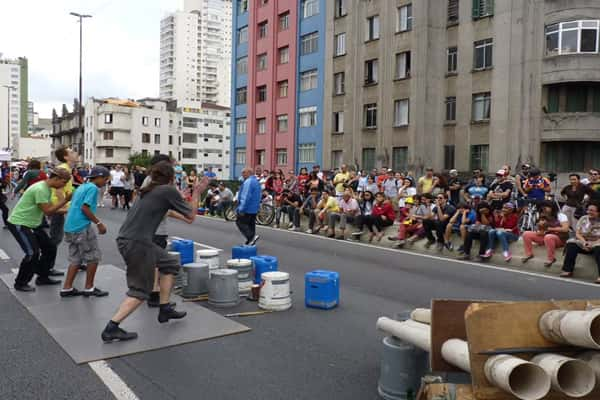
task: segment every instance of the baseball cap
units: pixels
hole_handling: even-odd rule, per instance
[[[110,177],[110,171],[106,168],[102,166],[95,166],[97,167],[93,167],[89,175],[88,174],[88,179],[90,179],[98,177]]]
[[[393,172],[393,170],[389,168],[387,170],[388,174],[389,172]]]
[[[63,168],[56,168],[51,170],[50,171],[50,175],[53,176],[53,175],[63,180],[68,180],[72,179],[71,172]]]
[[[414,204],[414,200],[413,197],[409,197],[405,199],[405,204]]]
[[[458,175],[458,171],[456,169],[452,169],[449,171],[449,175],[455,176]]]
[[[497,171],[496,175],[499,175],[504,176],[506,173],[507,172],[503,169],[501,169]]]
[[[506,203],[502,206],[509,209],[514,209],[515,207],[513,203],[509,202]]]

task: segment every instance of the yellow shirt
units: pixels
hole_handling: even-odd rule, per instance
[[[346,181],[350,179],[350,173],[348,172],[345,173],[341,172],[337,174],[336,174],[333,182],[336,186],[336,192],[339,193],[343,193],[345,189],[344,184]]]
[[[432,191],[433,183],[433,177],[431,178],[427,178],[426,176],[422,176],[424,177],[419,178],[418,182],[421,186],[422,190],[422,193],[429,193]]]
[[[56,194],[56,190],[60,190],[61,191],[66,195],[73,192],[73,188],[72,177],[66,184],[63,188],[59,189],[52,189],[52,193],[51,202],[52,204],[56,204],[60,201],[59,200]],[[71,169],[68,163],[61,163],[63,164],[59,164],[56,168],[60,168],[69,171],[69,173],[71,173]],[[64,208],[68,208],[70,204],[70,202],[66,204]]]
[[[338,202],[335,198],[330,196],[328,199],[324,209],[329,212],[338,212],[339,210],[339,206]]]

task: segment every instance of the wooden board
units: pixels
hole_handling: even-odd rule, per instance
[[[470,385],[456,385],[450,384],[437,383],[424,386],[417,400],[476,400],[473,396],[472,390]],[[455,397],[451,396],[451,391],[455,391]]]
[[[472,381],[474,394],[477,400],[513,400],[515,397],[489,384],[484,373],[484,364],[489,356],[478,354],[482,352],[498,349],[517,348],[554,348],[558,350],[565,346],[547,341],[540,333],[538,327],[539,318],[546,312],[555,309],[584,310],[590,304],[600,304],[600,300],[588,301],[574,300],[572,301],[517,302],[488,304],[474,303],[469,306],[465,314],[466,329],[469,345]],[[563,400],[566,396],[552,391],[545,399],[550,400]],[[600,399],[600,390],[596,389],[591,395],[581,398],[586,400]],[[521,358],[530,359],[533,354],[519,354]]]

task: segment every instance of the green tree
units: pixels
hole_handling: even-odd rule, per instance
[[[141,153],[133,153],[129,158],[129,162],[130,166],[140,166],[146,168],[150,166],[151,157],[149,155],[145,155]]]

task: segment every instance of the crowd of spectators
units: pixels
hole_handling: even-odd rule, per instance
[[[274,226],[300,232],[302,218],[307,218],[308,222],[305,232],[311,234],[321,233],[331,238],[350,240],[382,241],[388,228],[395,232],[386,238],[399,248],[412,245],[419,240],[426,240],[425,248],[434,248],[439,252],[455,253],[461,259],[470,260],[474,242],[479,242],[478,260],[483,261],[492,257],[497,248],[506,262],[512,261],[511,243],[522,239],[524,254],[520,261],[524,264],[533,259],[533,244],[545,247],[547,255],[543,265],[550,268],[556,261],[556,250],[562,248],[565,254],[562,276],[571,277],[578,254],[590,254],[595,258],[600,276],[600,220],[598,214],[600,199],[600,172],[593,168],[583,180],[578,174],[570,174],[568,186],[560,188],[553,181],[553,176],[544,176],[538,168],[524,163],[514,175],[508,165],[503,166],[490,178],[480,169],[475,169],[467,179],[462,179],[456,170],[438,174],[431,168],[426,168],[424,174],[418,177],[410,173],[384,168],[367,171],[355,171],[344,165],[334,171],[325,172],[315,165],[310,172],[303,167],[297,176],[293,171],[255,169],[256,176],[262,186],[262,202],[272,206],[275,211]],[[531,203],[535,207],[535,225],[531,228],[524,228],[520,218]],[[455,250],[454,243],[460,243]]]

